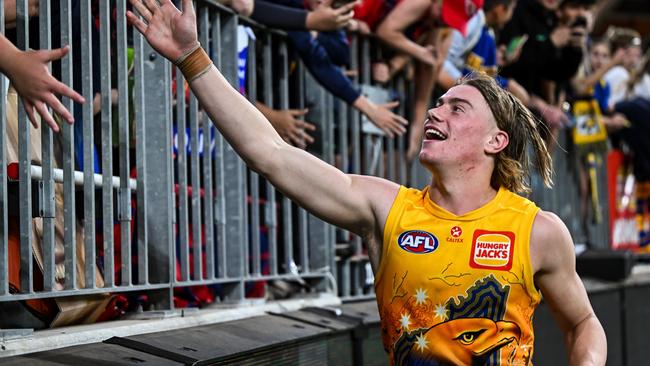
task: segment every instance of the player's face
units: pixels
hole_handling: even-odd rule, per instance
[[[482,95],[476,88],[466,85],[460,85],[452,88],[438,100],[436,106],[428,111],[424,126],[424,136],[419,157],[421,162],[426,166],[447,166],[451,167],[472,164],[486,158],[485,148],[494,132],[498,130],[490,109]]]

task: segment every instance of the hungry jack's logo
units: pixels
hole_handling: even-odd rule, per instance
[[[417,230],[410,230],[400,234],[397,241],[399,246],[403,249],[409,252],[419,254],[424,254],[432,252],[437,249],[438,245],[439,245],[438,240],[434,235],[425,231]]]
[[[470,258],[470,267],[480,269],[504,270],[506,271],[511,269],[513,260],[515,237],[514,233],[506,231],[498,231],[476,230],[474,233]]]

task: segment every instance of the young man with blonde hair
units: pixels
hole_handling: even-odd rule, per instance
[[[345,174],[304,151],[286,144],[259,111],[232,87],[212,64],[197,42],[195,17],[191,0],[184,0],[182,13],[168,0],[130,0],[145,21],[128,12],[128,19],[162,55],[178,64],[201,103],[223,135],[248,164],[301,206],[327,221],[360,235],[368,243],[371,263],[376,274],[376,289],[385,347],[393,364],[529,365],[533,352],[532,315],[543,294],[565,335],[571,365],[605,365],[606,343],[603,329],[594,314],[581,281],[576,273],[572,242],[566,227],[555,215],[540,210],[531,202],[512,192],[526,190],[529,146],[535,151],[535,168],[550,185],[551,161],[545,146],[535,128],[535,120],[522,104],[486,77],[470,79],[450,89],[428,113],[424,126],[425,136],[419,156],[421,163],[432,172],[432,184],[420,192],[377,177]]]

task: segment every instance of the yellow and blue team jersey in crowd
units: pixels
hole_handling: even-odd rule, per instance
[[[534,203],[503,188],[499,190],[494,199],[479,209],[457,216],[436,205],[429,197],[428,187],[422,191],[401,187],[388,216],[384,232],[381,262],[376,274],[375,285],[384,345],[393,365],[530,365],[532,360],[534,339],[532,322],[534,310],[540,301],[540,294],[534,285],[529,250],[530,237],[533,221],[539,209]]]
[[[497,51],[495,39],[489,27],[484,26],[478,41],[467,56],[465,62],[464,74],[466,75],[477,71],[486,73],[491,76],[493,76],[499,85],[504,89],[506,89],[508,85],[508,79],[502,77],[497,74],[498,70],[496,50]]]

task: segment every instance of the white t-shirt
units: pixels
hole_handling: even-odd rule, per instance
[[[635,85],[633,91],[634,96],[641,97],[648,99],[650,99],[650,75],[646,72],[641,79]]]
[[[610,95],[609,99],[608,104],[610,108],[614,106],[617,103],[625,99],[627,92],[627,84],[630,76],[628,71],[623,66],[617,65],[612,68],[604,75],[604,79],[610,86]]]

